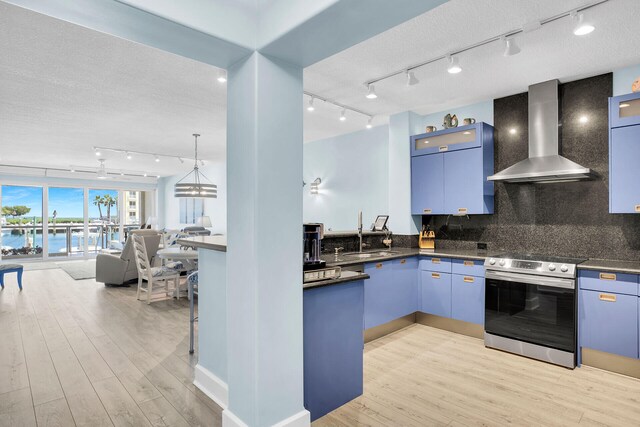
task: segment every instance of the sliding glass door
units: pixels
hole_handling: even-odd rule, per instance
[[[48,254],[50,257],[65,256],[84,256],[84,244],[83,240],[84,230],[84,188],[48,187]]]
[[[1,186],[2,214],[0,222],[1,230],[2,259],[38,258],[42,258],[43,248],[43,228],[42,224],[43,204],[43,188],[35,186],[22,186],[5,185]]]
[[[87,236],[89,253],[99,253],[102,249],[117,248],[121,247],[120,236],[120,230],[119,203],[118,190],[102,189],[89,189],[88,194],[88,216],[89,228]]]

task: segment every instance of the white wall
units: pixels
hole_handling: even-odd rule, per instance
[[[380,126],[340,136],[311,142],[304,144],[304,180],[307,184],[303,190],[303,222],[321,222],[325,224],[325,229],[340,230],[356,230],[358,211],[363,210],[363,221],[366,228],[374,221],[376,216],[388,213],[388,151],[389,131],[388,126]],[[319,176],[322,180],[318,195],[310,195],[310,185]]]
[[[218,193],[218,198],[214,199],[204,199],[204,214],[210,217],[212,222],[212,227],[209,229],[214,233],[226,234],[227,226],[226,171],[226,162],[209,162],[199,170],[212,182],[217,185]],[[180,229],[190,224],[179,223],[179,200],[174,197],[174,184],[186,174],[182,174],[161,178],[158,183],[158,223],[160,228],[175,229]]]

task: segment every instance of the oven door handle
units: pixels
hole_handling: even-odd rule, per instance
[[[514,273],[507,273],[496,271],[491,271],[487,270],[485,273],[485,278],[489,279],[519,283],[523,283],[551,287],[569,289],[575,289],[575,280],[550,277],[546,276],[536,276]]]

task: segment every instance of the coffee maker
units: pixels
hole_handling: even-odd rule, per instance
[[[326,262],[320,259],[321,251],[321,241],[324,236],[324,225],[321,223],[310,223],[306,224],[303,224],[303,271],[310,271],[325,268]]]

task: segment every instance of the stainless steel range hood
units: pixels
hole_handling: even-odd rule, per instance
[[[576,181],[592,178],[590,170],[564,157],[559,154],[559,128],[558,79],[529,86],[529,108],[528,112],[529,140],[529,157],[502,171],[490,176],[487,180],[520,183],[543,183]]]

